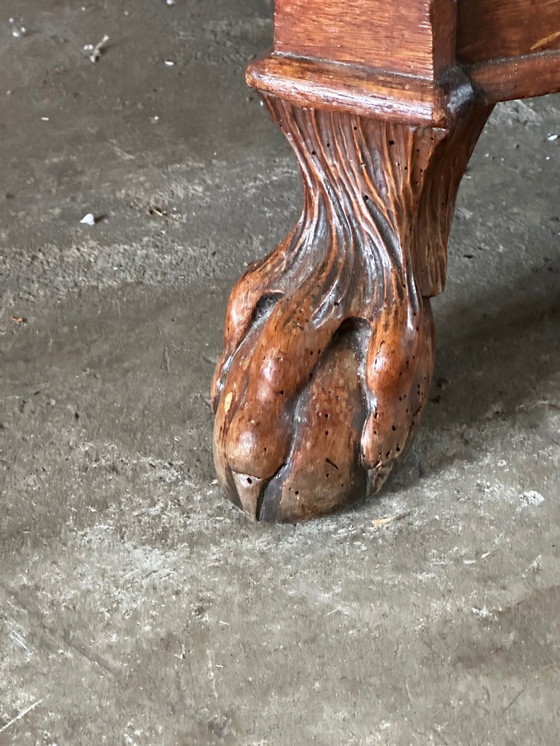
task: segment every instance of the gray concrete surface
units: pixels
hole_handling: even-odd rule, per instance
[[[432,400],[413,451],[379,498],[337,517],[293,528],[249,525],[217,492],[211,464],[208,386],[218,353],[227,291],[246,263],[270,250],[297,214],[300,188],[291,152],[243,81],[244,63],[270,42],[271,2],[257,0],[88,0],[19,0],[0,7],[0,251],[1,255],[0,512],[0,745],[159,745],[338,746],[433,744],[507,746],[560,742],[560,203],[557,186],[560,153],[558,97],[498,106],[479,144],[463,184],[450,249],[448,290],[435,304],[440,354]],[[106,53],[93,65],[82,48],[109,35]],[[404,516],[380,529],[372,521],[397,514]],[[94,227],[79,223],[88,211],[101,218]]]

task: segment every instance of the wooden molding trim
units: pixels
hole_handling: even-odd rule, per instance
[[[424,124],[434,127],[446,127],[458,117],[463,109],[474,97],[490,105],[499,101],[531,97],[560,92],[560,50],[551,50],[514,58],[492,60],[472,65],[459,65],[449,68],[437,83],[426,79],[396,74],[365,66],[309,59],[273,53],[253,61],[247,69],[247,81],[250,86],[300,106],[310,106],[361,115],[379,117],[408,124]]]
[[[436,83],[428,79],[391,73],[360,65],[324,61],[273,53],[252,62],[247,69],[247,81],[249,85],[265,93],[272,94],[297,105],[324,108],[410,124],[424,124],[434,127],[447,127],[473,98],[472,84],[460,67],[449,68],[444,76]]]
[[[539,96],[547,94],[560,92],[560,50],[552,50],[513,58],[492,60],[464,67],[467,73],[487,103],[495,103],[499,101]]]

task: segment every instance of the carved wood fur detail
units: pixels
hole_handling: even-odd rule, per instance
[[[334,111],[295,107],[271,96],[264,96],[269,109],[297,156],[304,183],[304,205],[301,217],[286,239],[265,259],[253,264],[233,289],[227,312],[224,351],[215,374],[212,393],[215,413],[214,452],[218,479],[232,501],[255,520],[295,522],[330,513],[380,488],[397,458],[407,450],[427,398],[433,366],[433,324],[429,298],[443,289],[446,267],[446,247],[457,189],[470,154],[490,109],[476,106],[450,129],[437,129],[392,123]]]

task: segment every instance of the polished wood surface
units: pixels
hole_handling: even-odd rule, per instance
[[[457,57],[460,62],[474,63],[496,59],[518,57],[549,50],[560,50],[560,2],[556,0],[458,0]]]
[[[490,102],[537,96],[560,91],[560,0],[459,0],[457,12],[457,63],[463,66],[485,101]]]
[[[467,68],[469,77],[480,92],[480,98],[488,103],[539,96],[547,94],[560,92],[560,52],[553,51],[501,60],[495,60],[485,63],[480,63]]]
[[[407,451],[427,399],[433,365],[433,325],[429,299],[444,289],[447,260],[447,243],[458,186],[475,143],[495,101],[560,90],[560,3],[549,0],[460,0],[376,0],[276,0],[274,49],[249,65],[247,80],[260,92],[272,116],[294,149],[304,183],[304,204],[299,222],[268,257],[254,264],[234,287],[228,306],[223,353],[215,373],[212,395],[215,414],[214,455],[219,481],[229,498],[253,520],[296,522],[333,512],[379,490],[394,464]]]
[[[453,0],[407,0],[401,3],[385,0],[275,0],[274,50],[281,53],[341,62],[374,64],[377,68],[392,72],[434,78],[441,69],[453,62],[455,51],[455,39],[454,32],[455,16]]]
[[[444,126],[448,120],[454,118],[466,98],[470,99],[472,92],[471,82],[460,69],[453,69],[445,87],[426,79],[375,71],[364,66],[350,65],[277,55],[271,55],[251,63],[247,71],[247,80],[250,85],[263,92],[271,93],[291,102],[303,106],[310,105],[370,116],[381,116],[385,119],[410,124],[426,124],[432,126]],[[456,95],[462,86],[463,96]]]
[[[399,457],[407,450],[427,398],[433,367],[433,326],[429,298],[442,290],[446,269],[448,236],[457,189],[470,154],[490,109],[476,105],[450,130],[411,126],[331,111],[297,107],[267,95],[268,108],[294,149],[304,180],[305,194],[302,216],[288,236],[267,259],[253,265],[233,290],[227,313],[224,352],[214,377],[215,461],[219,479],[230,498],[253,519],[294,522],[329,513],[379,489]]]

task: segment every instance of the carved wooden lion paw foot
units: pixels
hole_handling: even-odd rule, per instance
[[[425,399],[432,367],[432,327],[427,300],[422,310],[401,313],[398,307],[390,316],[372,321],[349,315],[352,297],[327,300],[320,312],[307,308],[307,319],[300,315],[306,293],[302,292],[278,299],[267,315],[253,320],[251,330],[226,373],[217,409],[215,458],[220,479],[231,499],[254,519],[295,522],[334,511],[381,487],[396,458],[405,451]]]
[[[304,211],[295,228],[268,258],[252,266],[232,291],[226,321],[225,348],[212,384],[215,415],[214,453],[219,480],[231,500],[255,520],[295,522],[330,513],[380,488],[397,458],[406,451],[427,396],[433,365],[433,326],[429,297],[441,289],[445,272],[447,236],[457,187],[475,138],[476,122],[462,128],[462,133],[374,121],[350,114],[299,108],[267,96],[268,106],[292,145],[299,162],[305,186]]]

